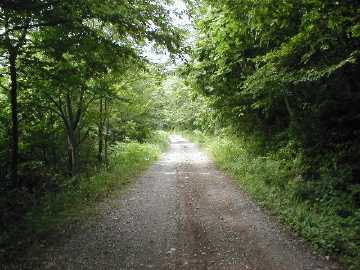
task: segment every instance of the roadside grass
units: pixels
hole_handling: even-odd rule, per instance
[[[134,178],[140,174],[151,164],[157,159],[162,151],[166,150],[169,145],[169,140],[167,132],[157,132],[150,140],[144,143],[135,142],[117,143],[111,147],[108,166],[95,169],[95,173],[91,176],[81,175],[64,180],[59,189],[53,192],[49,192],[27,210],[24,220],[19,224],[13,224],[13,228],[6,233],[0,235],[1,244],[0,261],[12,260],[14,255],[27,246],[37,237],[46,235],[50,232],[56,232],[61,230],[64,226],[75,223],[93,214],[96,203],[117,192],[124,190]]]
[[[323,174],[321,179],[315,183],[306,181],[301,177],[302,161],[299,155],[290,160],[278,159],[272,154],[261,156],[254,153],[252,145],[248,140],[228,135],[215,137],[205,135],[200,132],[183,132],[184,136],[206,148],[212,155],[217,166],[227,172],[247,192],[261,205],[268,209],[282,221],[308,241],[324,255],[330,255],[336,257],[351,270],[360,270],[360,209],[354,206],[351,194],[334,189],[331,185],[332,180],[330,175]]]

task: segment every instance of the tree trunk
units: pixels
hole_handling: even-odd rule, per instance
[[[18,116],[17,93],[17,69],[16,65],[17,53],[11,50],[9,52],[9,68],[11,80],[10,96],[11,108],[12,125],[11,130],[11,165],[10,172],[12,183],[17,186],[19,185],[18,172],[18,142],[19,138],[18,125]]]
[[[300,131],[297,119],[293,109],[292,108],[290,104],[289,100],[287,96],[284,97],[284,102],[288,113],[289,115],[289,126],[296,129],[294,130],[296,130]]]
[[[98,127],[98,161],[102,161],[103,150],[104,134],[104,124],[103,117],[104,119],[103,112],[103,100],[101,97],[100,99],[99,113],[100,117]]]
[[[286,106],[286,108],[290,118],[290,121],[293,122],[295,120],[295,116],[293,111],[291,107],[287,96],[284,97],[284,102]]]
[[[108,162],[108,135],[109,125],[109,121],[108,106],[106,98],[104,102],[105,110],[105,119],[104,136],[104,145],[105,149],[104,156],[105,162]]]
[[[75,133],[73,130],[69,130],[68,133],[68,152],[69,172],[71,176],[75,175],[76,173],[76,142]]]
[[[50,143],[50,155],[49,159],[51,164],[54,165],[56,165],[58,161],[57,154],[56,145],[53,143]],[[48,121],[49,127],[49,129],[52,131],[54,130],[54,124],[56,120],[52,112],[53,111],[50,111],[49,122]],[[48,138],[50,142],[52,141],[55,142],[57,138],[56,137],[54,132],[52,132],[51,131],[49,138]]]

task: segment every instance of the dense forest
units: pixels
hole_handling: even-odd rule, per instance
[[[26,224],[34,212],[50,203],[47,194],[58,194],[71,187],[75,189],[101,170],[111,170],[113,161],[126,146],[129,151],[151,151],[143,145],[167,140],[158,130],[180,130],[209,149],[218,165],[240,180],[245,189],[316,246],[338,256],[354,270],[360,263],[360,61],[360,2],[356,0],[301,0],[185,1],[195,29],[185,29],[174,25],[168,6],[172,1],[129,0],[125,1],[63,0],[34,0],[28,1],[6,0],[0,2],[0,219],[0,245],[5,248],[17,232],[12,224]],[[183,61],[176,69],[152,63],[145,56],[148,45],[182,57]],[[120,160],[124,165],[133,153]]]

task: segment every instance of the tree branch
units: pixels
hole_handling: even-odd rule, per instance
[[[57,102],[54,98],[49,95],[45,96],[53,103],[58,110],[59,111],[54,110],[63,120],[65,125],[68,130],[70,130],[70,126],[67,118],[65,113],[64,112],[60,102],[62,101]]]
[[[14,31],[20,30],[24,30],[24,29],[28,30],[39,27],[54,26],[71,22],[73,21],[69,20],[62,19],[60,20],[55,21],[51,22],[42,22],[30,24],[26,26],[24,25],[15,26],[9,29],[8,29],[2,34],[0,36],[5,35],[5,36]]]
[[[73,123],[75,127],[77,126],[80,120],[81,116],[81,115],[83,112],[83,103],[84,93],[85,91],[82,86],[81,90],[79,100],[77,104],[77,110],[74,121]]]
[[[76,125],[74,123],[73,118],[72,103],[70,95],[69,90],[67,90],[66,97],[66,107],[69,118],[69,121],[71,125],[71,127],[76,127]]]
[[[50,6],[59,3],[60,1],[55,0],[57,1],[39,2],[33,1],[13,0],[2,0],[0,3],[0,7],[5,8],[3,9],[22,10],[29,11],[33,11],[49,7]]]

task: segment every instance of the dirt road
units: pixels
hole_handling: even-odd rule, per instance
[[[214,269],[261,270],[291,270],[342,269],[324,258],[316,255],[299,239],[284,231],[253,202],[227,177],[216,169],[205,153],[201,152],[197,146],[178,136],[173,136],[170,150],[140,178],[126,194],[101,204],[101,217],[67,239],[45,249],[41,258],[33,258],[33,269],[118,269]]]

